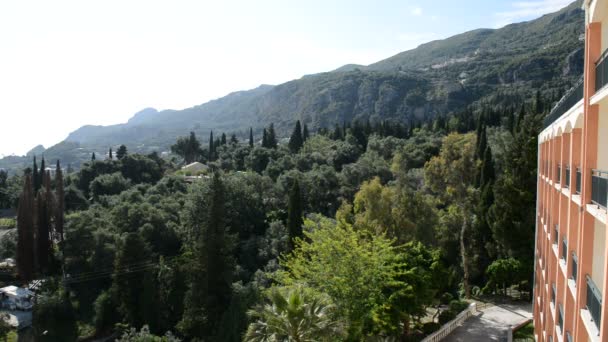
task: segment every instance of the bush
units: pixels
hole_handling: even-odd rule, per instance
[[[441,312],[438,318],[440,326],[441,325],[445,324],[450,321],[456,317],[456,314],[451,310],[446,310]]]
[[[423,330],[424,335],[429,335],[436,331],[440,329],[441,325],[440,323],[433,322],[423,323],[422,332]]]
[[[447,292],[443,294],[442,294],[440,298],[441,305],[442,304],[447,305],[454,299],[453,295]]]
[[[12,218],[0,218],[0,228],[12,228],[16,227],[16,220]]]
[[[467,308],[468,308],[469,304],[468,302],[458,300],[454,300],[450,302],[449,306],[449,310],[454,312],[455,315],[461,312]]]

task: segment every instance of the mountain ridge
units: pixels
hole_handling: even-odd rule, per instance
[[[166,151],[176,138],[193,131],[200,137],[206,137],[210,131],[233,133],[245,138],[251,126],[257,131],[263,126],[274,123],[279,135],[286,136],[296,120],[301,120],[313,130],[355,120],[395,120],[411,124],[440,115],[448,116],[491,98],[505,97],[509,101],[517,102],[529,97],[531,92],[537,89],[552,100],[570,86],[582,71],[582,57],[583,45],[579,38],[584,29],[584,19],[579,0],[561,10],[527,22],[511,24],[499,29],[478,29],[462,33],[445,39],[432,41],[366,66],[347,64],[333,71],[310,75],[274,86],[264,85],[248,90],[234,92],[206,103],[181,110],[158,110],[146,108],[136,114],[126,123],[107,126],[84,126],[69,134],[65,140],[45,151],[45,155],[63,156],[57,152],[79,151],[80,157],[69,156],[71,161],[84,160],[85,152],[93,151],[102,152],[118,144],[125,144],[132,150],[141,152]]]

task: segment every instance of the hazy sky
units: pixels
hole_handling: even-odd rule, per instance
[[[72,131],[86,124],[104,125],[125,122],[136,112],[146,107],[161,109],[180,109],[203,103],[233,91],[254,88],[261,84],[278,84],[307,74],[332,70],[346,63],[369,64],[431,40],[439,39],[479,27],[496,28],[509,23],[532,19],[566,6],[571,0],[380,0],[232,1],[74,0],[32,1],[20,0],[0,2],[0,155],[23,154],[39,143],[48,147],[62,140]]]

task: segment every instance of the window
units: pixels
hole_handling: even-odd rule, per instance
[[[561,304],[560,303],[558,310],[558,324],[563,335],[564,328],[564,324],[563,326],[564,321],[563,308]]]
[[[569,165],[566,165],[565,170],[565,188],[569,188],[570,186],[570,169]]]
[[[565,238],[562,241],[562,248],[561,259],[565,262],[567,258],[567,242]]]
[[[577,168],[576,173],[576,194],[581,194],[582,180],[582,176],[581,169],[579,168]]]
[[[557,166],[557,172],[555,182],[557,184],[559,184],[561,180],[561,166],[559,163]]]
[[[554,232],[554,236],[553,243],[557,245],[559,240],[559,225],[557,224],[555,224]]]
[[[555,305],[556,295],[556,287],[555,283],[552,283],[551,299],[551,303],[554,305]]]

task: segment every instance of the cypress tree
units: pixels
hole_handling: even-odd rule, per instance
[[[32,181],[32,177],[28,172],[25,176],[24,187],[19,200],[17,224],[18,233],[17,250],[17,266],[19,276],[23,282],[28,282],[33,279],[34,275],[34,198]]]
[[[209,140],[209,161],[213,161],[214,159],[215,153],[215,149],[213,136],[213,132],[211,129]]]
[[[535,99],[534,106],[535,104],[534,110],[534,114],[542,114],[544,111],[544,104],[541,95],[540,90],[537,90],[535,95]]]
[[[127,155],[127,148],[125,145],[121,145],[117,151],[116,153],[116,157],[119,161]]]
[[[484,153],[483,159],[480,176],[480,181],[481,187],[491,183],[495,180],[495,170],[494,165],[491,148],[490,146],[487,146]]]
[[[301,191],[298,180],[296,178],[289,194],[288,211],[287,225],[289,237],[289,249],[292,250],[295,246],[294,239],[302,236],[303,214],[303,207],[301,195]]]
[[[254,140],[252,128],[250,126],[249,139],[249,146],[252,147],[254,146]]]
[[[223,145],[226,145],[227,143],[227,138],[225,133],[222,133],[221,138],[221,143],[219,144]]]
[[[231,136],[230,141],[230,143],[234,145],[238,144],[238,140],[236,136],[237,135],[233,133]]]
[[[343,137],[342,132],[346,132],[343,130],[342,131],[340,127],[336,122],[335,126],[334,131],[332,135],[332,138],[335,140],[341,140]]]
[[[277,140],[273,122],[271,123],[268,129],[268,134],[267,141],[269,148],[276,148],[277,146]]]
[[[309,132],[307,124],[304,124],[302,136],[304,142],[306,142],[308,140],[309,136]]]
[[[50,182],[50,172],[44,172],[44,189],[40,190],[36,198],[36,242],[37,248],[35,253],[39,271],[43,274],[47,272],[49,264],[51,252],[51,226],[53,211],[53,199]]]
[[[65,205],[65,197],[64,188],[63,173],[60,164],[59,159],[57,162],[55,180],[56,196],[55,219],[55,230],[61,243],[63,240],[63,231],[65,219],[64,217]],[[110,156],[111,154],[111,148],[110,150]]]
[[[231,296],[232,274],[234,262],[231,256],[229,238],[226,231],[225,218],[225,194],[224,185],[218,173],[215,173],[212,179],[207,200],[209,204],[206,213],[196,212],[192,214],[197,216],[202,214],[205,218],[202,227],[202,231],[193,249],[193,262],[189,289],[184,299],[184,312],[182,316],[182,321],[177,325],[181,332],[190,338],[199,338],[203,340],[213,340],[224,312],[229,307]],[[201,208],[192,210],[200,212]]]
[[[96,159],[96,157],[95,152],[93,152],[91,157],[91,161],[95,161]]]
[[[300,121],[298,120],[295,125],[294,130],[290,138],[289,143],[288,145],[291,151],[295,153],[299,151],[303,144],[303,140]]]
[[[263,130],[262,147],[267,148],[269,147],[268,142],[268,133],[265,127]]]
[[[486,148],[488,146],[487,141],[487,136],[485,124],[482,128],[481,133],[477,141],[477,147],[475,153],[475,158],[480,160],[483,159]]]
[[[32,167],[33,172],[32,176],[33,184],[33,192],[36,193],[40,188],[40,178],[38,175],[39,173],[37,163],[36,156],[34,156],[33,161],[33,169]]]
[[[110,146],[108,155],[110,160],[113,160],[113,152],[111,147]]]
[[[44,186],[44,185],[46,170],[45,159],[43,155],[42,157],[41,164],[39,173],[38,174],[40,187]]]
[[[525,106],[526,105],[522,104],[517,118],[516,120],[513,134],[515,134],[520,131],[521,127],[520,126],[522,123],[525,117]]]

